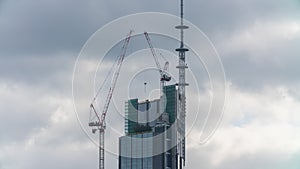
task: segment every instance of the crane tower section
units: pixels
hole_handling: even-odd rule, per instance
[[[101,115],[99,115],[95,108],[93,104],[95,100],[96,102],[96,96],[90,106],[91,110],[92,111],[90,113],[94,114],[96,120],[93,120],[90,114],[90,119],[89,126],[92,127],[92,132],[95,133],[97,132],[95,131],[99,131],[99,169],[104,169],[105,167],[104,163],[105,161],[105,143],[104,145],[105,138],[105,134],[106,124],[105,122],[107,113],[111,100],[114,91],[120,72],[123,61],[126,54],[127,49],[129,42],[131,38],[131,35],[133,31],[131,30],[127,36],[125,40],[122,48],[121,53],[118,57],[117,62],[117,67],[113,75],[110,87],[106,99]]]

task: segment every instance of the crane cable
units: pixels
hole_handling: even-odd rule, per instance
[[[117,56],[113,64],[107,74],[103,82],[97,91],[97,92],[93,99],[91,104],[93,104],[97,98],[103,88],[107,81],[110,76],[111,72],[112,73],[115,66],[118,61],[119,56],[118,58]]]
[[[93,105],[93,104],[96,100],[101,91],[106,83],[111,73],[112,73],[115,66],[118,60],[118,57],[117,57],[114,62],[107,74],[104,80],[99,88],[96,93],[96,94],[92,100],[91,105]],[[92,111],[92,107],[90,110],[90,114],[89,117],[90,121],[94,119],[95,117],[92,118],[91,116],[93,109]]]
[[[156,50],[156,52],[157,50],[159,54],[165,62],[168,61],[164,55],[159,51],[162,49],[158,48],[155,48],[156,44],[155,46],[155,42],[151,41],[152,45]],[[149,34],[149,33],[148,32],[148,34]]]
[[[117,57],[116,57],[114,62],[107,74],[104,80],[99,88],[96,93],[96,94],[92,100],[91,104],[92,106],[94,102],[95,103],[96,100],[101,91],[106,83],[110,76],[114,70],[114,69],[117,64],[119,60],[119,56]],[[92,108],[90,110],[90,115],[89,119],[91,120]],[[95,118],[94,116],[93,120]]]

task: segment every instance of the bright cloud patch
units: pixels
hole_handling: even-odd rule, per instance
[[[261,166],[270,166],[288,168],[290,163],[294,156],[300,153],[300,136],[299,132],[300,128],[300,101],[292,96],[289,92],[288,88],[284,87],[267,87],[261,91],[254,92],[244,91],[235,86],[231,86],[228,97],[226,110],[222,124],[211,141],[206,145],[198,145],[199,141],[196,137],[192,137],[189,142],[189,150],[198,149],[200,155],[205,152],[209,159],[207,164],[214,168],[220,168],[233,167],[237,164],[246,169],[250,162],[252,168],[264,168]],[[199,132],[195,131],[195,136],[199,136]],[[255,163],[260,159],[264,163]],[[275,161],[268,159],[274,157]],[[240,160],[246,163],[240,164]],[[206,152],[207,149],[211,151]]]

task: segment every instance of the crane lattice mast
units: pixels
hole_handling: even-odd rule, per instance
[[[93,104],[93,102],[90,106],[92,111],[96,117],[97,121],[90,121],[89,124],[90,127],[93,127],[92,132],[95,133],[98,129],[99,133],[99,169],[104,169],[104,161],[105,163],[104,156],[104,142],[105,138],[104,137],[106,126],[105,120],[111,99],[116,85],[117,80],[119,76],[121,68],[124,58],[126,54],[127,48],[133,31],[130,31],[126,38],[122,48],[121,53],[118,58],[116,71],[114,72],[113,76],[106,100],[102,111],[102,112],[100,117]]]

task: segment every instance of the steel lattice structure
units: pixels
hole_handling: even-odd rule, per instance
[[[184,30],[189,28],[187,27],[189,26],[184,25],[183,16],[184,15],[183,10],[183,0],[181,0],[181,11],[180,9],[181,22],[179,26],[175,26],[177,27],[175,28],[180,30],[180,39],[181,37],[180,47],[175,50],[180,53],[179,54],[179,64],[177,67],[179,70],[178,94],[178,121],[177,125],[178,135],[178,145],[179,165],[180,169],[182,169],[185,164],[185,135],[185,127],[186,107],[186,94],[185,88],[188,84],[186,83],[185,72],[188,67],[185,62],[185,54],[188,50],[184,45]]]

